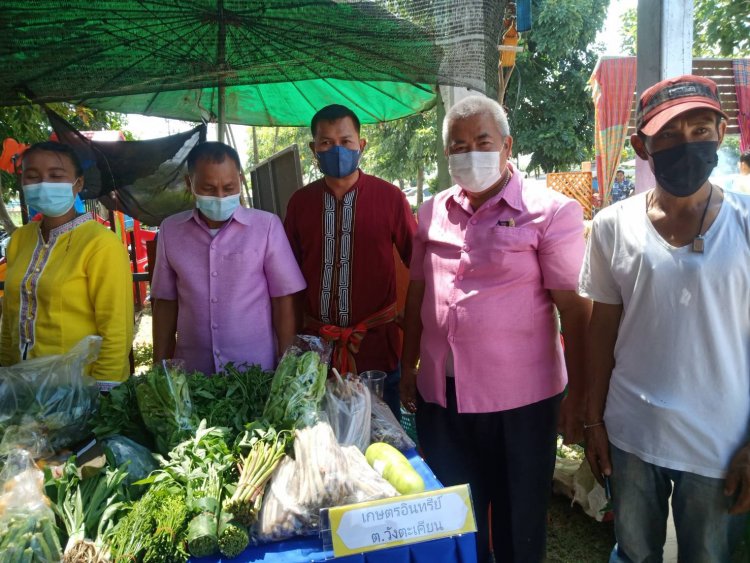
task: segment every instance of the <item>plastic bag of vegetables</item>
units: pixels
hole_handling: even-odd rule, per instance
[[[95,380],[86,374],[86,367],[98,358],[102,340],[100,336],[88,336],[83,339],[66,354],[36,358],[7,367],[0,368],[0,434],[4,435],[9,432],[19,435],[19,428],[47,438],[50,449],[57,450],[71,445],[85,438],[88,433],[89,421],[98,404],[98,389]],[[43,454],[32,450],[32,454]]]
[[[3,492],[0,496],[0,553],[3,561],[29,561],[51,563],[61,561],[62,553],[55,521],[55,517],[50,507],[50,500],[43,494],[44,478],[43,473],[35,466],[31,454],[24,450],[14,450],[9,456],[0,477]]]
[[[335,379],[327,380],[324,404],[328,420],[339,443],[343,446],[354,445],[364,452],[370,443],[371,423],[371,407],[370,394],[364,384],[355,375],[344,379],[334,369]]]
[[[275,428],[295,427],[299,428],[313,425],[318,421],[321,402],[325,392],[325,385],[332,346],[320,338],[308,336],[297,336],[294,344],[286,350],[276,370],[271,386],[271,391],[262,416]]]
[[[403,452],[416,447],[415,443],[409,436],[395,417],[387,404],[376,396],[371,396],[371,407],[372,411],[371,428],[371,443],[384,442]]]

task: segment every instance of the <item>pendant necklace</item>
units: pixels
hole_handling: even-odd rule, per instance
[[[703,234],[702,236],[703,227],[708,208],[709,208],[713,192],[713,187],[714,186],[710,185],[710,192],[705,206],[701,217],[700,224],[697,234],[692,243],[691,251],[697,253],[703,253],[705,248],[705,240]]]

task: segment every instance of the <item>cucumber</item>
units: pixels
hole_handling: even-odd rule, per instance
[[[425,491],[425,485],[422,478],[399,451],[390,445],[382,442],[377,442],[372,444],[367,448],[365,456],[369,464],[400,493],[404,495],[419,493]]]

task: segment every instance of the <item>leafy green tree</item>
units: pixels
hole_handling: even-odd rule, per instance
[[[743,57],[750,56],[750,0],[694,0],[694,20],[693,57],[716,58]],[[623,32],[623,53],[627,55],[636,55],[637,9],[628,9],[622,16]]]
[[[548,172],[569,170],[580,165],[581,161],[592,159],[594,152],[593,140],[594,108],[587,84],[601,50],[595,43],[596,33],[602,28],[609,0],[560,0],[556,1],[532,0],[532,11],[535,15],[534,28],[521,39],[524,51],[518,54],[516,71],[511,77],[506,93],[505,103],[508,108],[515,154],[533,154],[528,168]]]
[[[436,142],[437,131],[436,110],[432,109],[426,112],[394,121],[368,126],[366,131],[368,144],[363,165],[368,172],[390,181],[398,181],[403,189],[404,183],[415,184],[417,189],[417,205],[422,204],[425,176],[434,172],[436,165]]]
[[[255,167],[261,162],[295,143],[298,148],[304,182],[308,182],[319,175],[316,162],[308,146],[312,139],[309,127],[249,127],[250,144],[247,159],[247,165],[248,169]]]

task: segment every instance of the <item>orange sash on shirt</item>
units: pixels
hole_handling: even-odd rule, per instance
[[[368,317],[359,323],[351,327],[341,327],[330,324],[325,324],[318,320],[311,317],[306,317],[306,327],[316,331],[326,340],[334,344],[334,349],[332,365],[342,374],[351,372],[357,374],[356,365],[353,354],[357,353],[368,330],[386,324],[395,320],[397,315],[397,307],[395,302],[390,305]]]

